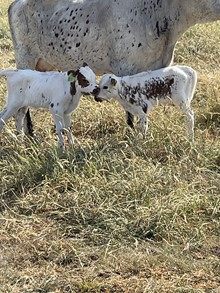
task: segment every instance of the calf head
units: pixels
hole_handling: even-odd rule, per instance
[[[112,74],[104,74],[99,83],[100,92],[96,95],[95,96],[95,100],[98,102],[112,98],[118,95],[119,83],[120,85],[118,77]]]
[[[89,67],[86,63],[83,63],[83,66],[78,69],[79,70],[74,71],[72,70],[68,71],[67,75],[71,85],[70,89],[71,95],[75,95],[76,93],[76,89],[81,91],[80,92],[83,94],[98,94],[99,92],[99,87],[96,82],[96,76],[95,74]]]

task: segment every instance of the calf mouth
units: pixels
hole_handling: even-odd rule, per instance
[[[97,102],[103,102],[104,100],[103,99],[98,97],[99,96],[94,96],[94,100]]]
[[[100,89],[99,87],[98,87],[94,89],[92,93],[93,97],[94,95],[94,100],[97,102],[102,102],[103,100],[103,99],[99,97]]]
[[[94,87],[96,88],[90,93],[95,97],[99,97],[98,96],[100,92],[100,90],[99,86]]]

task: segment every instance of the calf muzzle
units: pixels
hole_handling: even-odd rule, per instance
[[[100,92],[100,88],[98,86],[96,87],[95,88],[92,93],[92,96],[93,94],[96,98]]]

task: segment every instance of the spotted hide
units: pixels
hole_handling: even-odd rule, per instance
[[[153,71],[145,72],[136,75],[120,77],[110,74],[104,74],[99,83],[100,91],[95,99],[98,101],[109,99],[112,97],[118,101],[125,110],[138,117],[138,126],[144,136],[146,135],[148,124],[148,119],[147,117],[153,107],[159,104],[167,104],[171,102],[179,108],[187,118],[187,133],[192,142],[194,139],[194,114],[191,108],[191,101],[193,97],[197,81],[197,74],[192,68],[185,66],[173,66]]]

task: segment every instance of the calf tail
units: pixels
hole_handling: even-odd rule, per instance
[[[5,76],[9,76],[15,73],[17,70],[11,69],[8,69],[0,71],[0,77]]]

